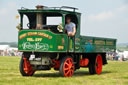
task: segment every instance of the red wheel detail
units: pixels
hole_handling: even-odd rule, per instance
[[[101,74],[102,70],[102,59],[101,55],[98,55],[96,58],[95,66],[96,72],[97,74]]]
[[[24,71],[27,75],[31,76],[35,71],[33,70],[31,65],[29,61],[27,61],[27,58],[23,58],[24,61],[23,66]]]
[[[64,63],[63,68],[64,76],[67,77],[71,77],[73,75],[75,67],[73,63],[73,62],[72,58],[67,58]]]

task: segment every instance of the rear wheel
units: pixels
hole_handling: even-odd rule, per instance
[[[95,70],[95,65],[92,63],[90,63],[89,66],[89,73],[91,74],[95,74],[96,73]]]
[[[20,64],[19,68],[20,66],[20,72],[22,76],[32,76],[33,75],[35,71],[33,70],[31,65],[29,61],[28,62],[27,58],[23,57],[24,58],[21,58]]]
[[[97,74],[101,74],[102,70],[102,62],[103,64],[101,55],[98,55],[96,59],[95,65],[96,71]]]
[[[59,69],[60,73],[63,77],[71,77],[74,73],[75,67],[73,63],[73,59],[70,57],[64,57],[61,61]]]
[[[99,54],[98,54],[95,60],[96,61],[91,62],[89,65],[89,73],[92,74],[101,74],[102,70],[102,62],[103,64],[102,60],[102,56]]]

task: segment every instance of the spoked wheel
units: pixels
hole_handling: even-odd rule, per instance
[[[64,57],[61,62],[59,70],[61,75],[64,77],[71,77],[74,73],[75,67],[73,63],[73,59],[70,57]]]
[[[33,70],[31,65],[29,61],[28,62],[27,58],[23,57],[25,58],[21,58],[20,64],[19,68],[20,66],[20,72],[22,75],[23,76],[32,76],[33,75],[35,71]]]
[[[101,74],[102,70],[102,56],[99,54],[98,54],[94,62],[93,60],[89,65],[89,73],[92,74]]]

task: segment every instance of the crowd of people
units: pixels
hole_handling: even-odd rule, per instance
[[[0,56],[22,56],[22,52],[18,52],[17,50],[0,50]]]
[[[128,61],[128,52],[127,54],[124,50],[124,52],[120,52],[108,53],[106,54],[107,60],[120,61]]]

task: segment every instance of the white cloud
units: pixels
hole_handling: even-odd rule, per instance
[[[109,12],[102,12],[98,14],[94,15],[92,15],[88,16],[89,21],[90,20],[101,21],[106,20],[113,17],[114,16],[114,12],[113,14],[110,10]]]
[[[117,8],[117,12],[123,12],[128,11],[128,5],[124,5],[119,8]]]
[[[92,14],[88,16],[88,20],[93,21],[103,21],[114,18],[114,16],[118,15],[120,13],[128,11],[128,5],[125,5],[121,6],[121,7],[111,11],[106,11],[96,14]]]

